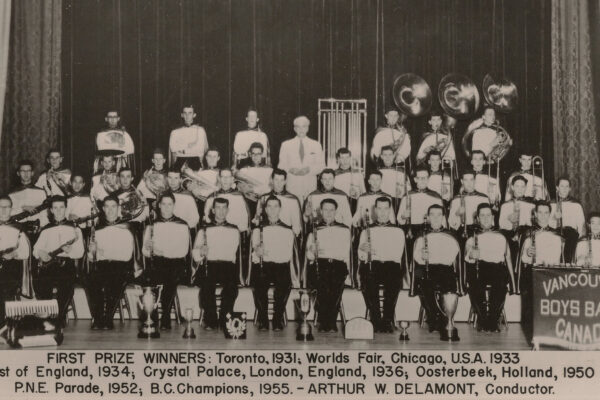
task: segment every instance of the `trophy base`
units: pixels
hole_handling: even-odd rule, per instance
[[[154,339],[156,338],[160,338],[160,334],[158,331],[148,332],[140,331],[137,336],[138,338],[142,339],[146,339],[150,338]]]
[[[460,341],[456,327],[451,329],[442,329],[441,332],[440,339],[441,341],[456,342]]]
[[[402,332],[399,337],[399,340],[402,341],[409,341],[409,336],[407,332]]]
[[[303,324],[298,328],[296,338],[297,341],[313,341],[314,339],[310,325],[309,326],[307,322],[306,325]]]
[[[183,335],[182,338],[187,339],[195,339],[196,337],[195,333],[193,329],[191,329],[189,333],[187,330],[185,330]]]

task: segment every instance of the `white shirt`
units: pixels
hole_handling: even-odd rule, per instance
[[[340,170],[336,170],[334,185],[335,188],[344,192],[348,197],[354,196],[354,198],[366,192],[363,173],[359,172],[354,172],[346,171],[340,172]]]
[[[535,248],[536,258],[535,256],[536,265],[542,264],[547,265],[556,265],[561,263],[563,259],[562,256],[563,240],[560,236],[553,232],[545,230],[538,230],[535,234],[536,241]],[[521,254],[521,259],[522,263],[531,264],[533,259],[527,254],[527,250],[532,246],[531,239],[528,235],[523,244]]]
[[[487,174],[479,172],[480,173],[476,173],[474,187],[475,191],[479,192],[483,194],[487,195],[491,203],[497,200],[499,203],[500,199],[500,191],[497,180],[494,177],[490,178]],[[463,190],[462,185],[460,190]]]
[[[496,138],[497,134],[496,130],[487,126],[483,125],[479,128],[475,129],[472,138],[472,145],[471,152],[477,150],[482,150],[487,158],[491,150],[491,146],[493,142]]]
[[[451,191],[451,178],[447,173],[443,176],[439,173],[434,173],[429,176],[428,181],[428,189],[429,189],[439,194],[445,200],[450,200],[453,194]]]
[[[580,237],[584,235],[586,231],[586,225],[584,212],[580,203],[571,200],[561,201],[562,215],[562,226],[564,227],[568,226],[574,228],[578,232]],[[555,215],[557,208],[556,202],[551,202],[551,218],[548,224],[553,228],[558,228],[558,220]]]
[[[489,204],[489,200],[487,196],[476,194],[478,193],[473,193],[469,194],[465,194],[464,199],[465,209],[466,209],[464,218],[467,225],[472,225],[474,222],[474,218],[477,211],[477,207],[482,203]],[[456,196],[452,201],[450,205],[450,209],[448,217],[448,223],[450,227],[456,230],[461,226],[463,217],[455,215],[461,206],[462,201],[460,196]]]
[[[301,138],[297,137],[284,141],[281,145],[279,156],[279,163],[278,167],[288,172],[287,190],[291,193],[297,196],[302,203],[307,195],[317,188],[317,176],[325,167],[325,159],[323,153],[321,144],[317,141],[308,137]],[[305,167],[309,168],[308,174],[301,176],[291,174],[290,170],[294,168],[303,168]],[[299,153],[301,141],[303,143],[304,151],[304,158],[302,161]]]
[[[307,204],[309,203],[313,210],[319,210],[321,201],[325,199],[331,199],[335,200],[338,206],[336,212],[336,221],[350,227],[352,224],[352,217],[349,200],[345,193],[338,191],[327,192],[315,191],[308,196],[307,200]]]
[[[73,215],[77,218],[84,218],[92,215],[92,211],[93,205],[92,201],[90,197],[81,195],[82,196],[73,196],[68,198],[67,203],[66,213],[67,217]],[[81,228],[83,228],[88,224],[82,223],[78,225]]]
[[[589,240],[580,240],[577,244],[575,255],[575,260],[577,266],[582,266],[587,267],[588,258],[589,254]],[[592,267],[600,267],[600,239],[592,239]]]
[[[55,251],[66,244],[73,239],[76,239],[71,245],[70,251],[57,254],[58,257],[67,257],[73,259],[79,259],[83,257],[84,252],[84,248],[82,236],[80,229],[66,224],[62,224],[42,230],[39,237],[34,246],[33,251],[34,257],[40,259],[39,253],[40,249],[49,253]]]
[[[299,235],[302,231],[302,223],[303,223],[301,206],[297,198],[293,195],[287,192],[284,194],[274,194],[281,202],[281,208],[279,216],[280,220],[285,224],[292,227],[292,229],[295,235]],[[257,205],[257,217],[262,211],[270,194],[270,193],[263,195]]]
[[[208,143],[206,133],[203,127],[194,124],[190,126],[183,126],[170,132],[169,147],[170,151],[178,157],[203,157],[208,148]]]
[[[342,261],[344,261],[347,265],[349,267],[351,247],[351,233],[348,227],[335,224],[333,225],[319,225],[317,228],[317,236],[318,258],[331,259]],[[307,239],[307,251],[306,255],[309,260],[314,260],[314,254],[308,250],[314,245],[314,236],[311,231]]]
[[[199,232],[195,239],[193,256],[196,262],[200,262],[199,252],[197,249],[205,244],[205,235],[206,237],[206,244],[208,248],[207,260],[212,261],[223,261],[235,263],[237,258],[240,241],[240,232],[235,226],[227,225],[210,225]]]
[[[105,260],[126,262],[132,259],[134,248],[134,238],[132,234],[126,226],[121,224],[116,224],[101,228],[96,230],[95,234],[97,250],[96,253],[96,260],[99,261]]]
[[[513,223],[509,220],[509,216],[515,212],[519,212],[519,221],[517,226],[531,226],[532,211],[535,207],[535,204],[528,201],[518,200],[513,199],[513,200],[506,202],[501,205],[499,219],[499,228],[505,230],[513,230]]]
[[[371,247],[371,260],[384,262],[388,261],[392,261],[396,263],[401,263],[404,254],[405,246],[405,235],[401,228],[390,225],[384,225],[380,226],[376,224],[370,227]],[[367,242],[368,238],[367,230],[365,229],[361,232],[358,252],[358,256],[361,261],[367,261],[368,257],[368,253],[361,250],[360,247]]]
[[[248,152],[250,147],[253,143],[257,142],[262,144],[264,150],[263,154],[269,155],[269,145],[268,138],[266,133],[259,130],[253,129],[247,129],[249,130],[240,131],[236,133],[233,146],[235,156],[235,160],[239,162],[240,160],[248,158],[249,156]],[[270,162],[267,158],[267,164],[270,164]]]
[[[292,260],[295,240],[294,234],[292,230],[279,224],[273,225],[265,225],[262,230],[263,242],[263,262],[283,263],[287,263]],[[260,236],[260,228],[254,228],[252,235],[252,243],[253,249],[261,244]],[[257,264],[261,259],[253,251],[252,256],[252,261]]]
[[[187,192],[183,193],[176,192],[172,194],[175,196],[174,215],[182,219],[187,223],[190,228],[195,228],[198,224],[200,219],[198,211],[197,205],[193,196]]]
[[[429,232],[427,235],[429,264],[439,264],[449,266],[453,265],[460,252],[460,246],[453,236],[446,232]],[[426,263],[422,257],[422,250],[424,246],[423,236],[419,236],[415,241],[413,255],[415,262],[421,265],[425,265]]]
[[[217,192],[206,200],[204,212],[205,221],[211,222],[209,216],[215,198],[226,198],[229,202],[228,212],[226,217],[226,221],[231,224],[236,225],[240,232],[247,232],[249,228],[249,213],[247,205],[243,196],[239,191],[231,191],[227,192]]]
[[[364,216],[367,211],[371,212],[371,221],[375,221],[374,207],[377,199],[381,197],[389,198],[388,195],[382,192],[375,193],[366,193],[362,195],[358,198],[357,205],[355,213],[353,217],[353,225],[356,227],[360,226],[362,222]],[[392,224],[396,225],[396,219],[392,201],[389,213],[389,220]]]
[[[496,231],[488,231],[484,232],[478,233],[478,238],[479,260],[482,261],[492,263],[502,263],[510,259],[510,249],[507,241],[504,235]],[[471,263],[476,263],[475,259],[470,256],[475,242],[473,237],[471,237],[466,241],[465,252],[465,261]]]
[[[25,234],[20,231],[20,230],[9,224],[0,224],[0,251],[15,249],[11,251],[16,251],[16,259],[21,260],[29,259],[30,253],[30,244]]]
[[[397,170],[392,167],[385,167],[378,170],[382,173],[382,179],[381,190],[391,196],[395,198],[403,198],[407,191],[412,190],[410,179],[406,179],[406,177],[402,169]]]
[[[378,129],[373,140],[371,151],[371,155],[374,160],[380,157],[382,147],[388,145],[393,145],[394,141],[402,140],[402,143],[397,153],[395,160],[397,162],[401,162],[411,155],[411,143],[410,136],[404,127],[400,125],[399,129],[388,127],[382,127]]]
[[[35,187],[27,187],[27,188],[10,193],[9,196],[12,201],[11,215],[15,215],[24,211],[23,208],[27,206],[32,207],[40,206],[46,199],[46,193],[42,189]],[[40,226],[45,226],[48,222],[48,217],[47,210],[44,209],[36,214],[20,221],[22,222],[39,220]]]
[[[156,221],[151,225],[147,226],[144,233],[143,247],[142,251],[145,257],[150,257],[153,255],[169,258],[183,258],[188,254],[190,245],[190,235],[188,225],[179,222],[165,221]],[[152,240],[152,253],[149,249],[150,240]]]
[[[418,225],[424,223],[424,219],[430,206],[435,204],[443,206],[443,202],[441,198],[433,195],[425,191],[421,192],[414,191],[402,198],[399,208],[397,216],[398,223],[402,225],[406,225],[408,221],[403,218],[403,215],[408,206],[407,201],[408,196],[410,196],[410,209],[411,219],[410,223],[413,225]],[[446,217],[442,225],[446,226]]]

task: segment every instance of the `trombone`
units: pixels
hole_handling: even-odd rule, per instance
[[[544,170],[544,164],[543,159],[540,155],[532,157],[532,196],[535,201],[538,198],[537,195],[541,190],[541,199],[546,199],[545,179]],[[539,179],[537,178],[539,174]]]
[[[442,175],[440,185],[440,194],[444,201],[449,201],[452,199],[454,192],[454,165],[453,160],[447,158],[441,160],[441,169]]]

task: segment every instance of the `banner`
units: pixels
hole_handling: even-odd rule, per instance
[[[533,268],[533,308],[534,318],[533,343],[536,349],[541,345],[554,345],[570,349],[583,350],[589,350],[600,349],[600,270],[586,270],[570,268]]]

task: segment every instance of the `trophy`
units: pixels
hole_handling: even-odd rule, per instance
[[[455,293],[446,293],[441,295],[442,307],[442,313],[446,316],[448,321],[445,329],[442,329],[440,339],[443,341],[455,342],[460,340],[453,320],[455,314],[457,309],[458,299],[458,295]]]
[[[409,336],[407,330],[410,324],[410,322],[409,321],[402,320],[399,325],[401,329],[401,332],[399,338],[400,341],[407,341],[409,340]]]
[[[143,321],[139,329],[138,338],[159,338],[160,336],[157,325],[158,315],[157,309],[162,293],[163,285],[158,285],[156,286],[144,286],[142,289],[142,293],[137,300],[140,311],[140,319]]]
[[[302,290],[300,292],[299,304],[299,308],[302,314],[302,321],[300,325],[297,330],[296,340],[301,341],[310,341],[314,340],[312,333],[312,328],[310,324],[307,319],[307,317],[310,311],[310,297],[308,291]]]
[[[191,325],[193,320],[193,309],[188,307],[185,311],[184,318],[186,322],[185,331],[184,329],[183,338],[186,339],[195,339],[196,337],[194,330]]]

